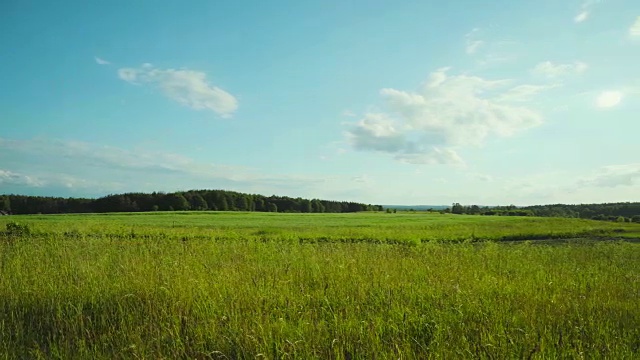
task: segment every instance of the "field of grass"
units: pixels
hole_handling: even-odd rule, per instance
[[[640,237],[640,225],[576,219],[556,218],[472,216],[417,213],[400,213],[394,214],[374,213],[319,214],[248,213],[235,212],[159,212],[155,213],[128,213],[61,215],[35,215],[0,217],[0,230],[9,222],[16,221],[26,224],[37,234],[102,237],[116,238],[133,236],[190,239],[288,241],[311,242],[355,242],[418,243],[428,241],[502,240],[524,240],[593,237]]]
[[[615,240],[640,233],[639,224],[621,224],[572,219],[488,217],[414,214],[375,214],[156,213],[140,214],[17,216],[0,218],[0,230],[12,220],[29,226],[31,234],[0,235],[0,358],[57,358],[62,359],[173,358],[226,359],[249,358],[387,359],[460,358],[640,358],[640,244]],[[552,245],[538,245],[535,239],[576,239]],[[504,243],[478,240],[529,240]]]

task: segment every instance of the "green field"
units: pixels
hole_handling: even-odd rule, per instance
[[[28,226],[30,234],[22,234],[17,230],[0,235],[0,358],[104,358],[176,358],[225,359],[250,358],[418,359],[429,358],[640,358],[640,244],[629,240],[640,237],[640,224],[600,222],[576,219],[462,216],[417,213],[293,214],[212,212],[134,214],[16,216],[0,217],[0,230],[13,221]]]

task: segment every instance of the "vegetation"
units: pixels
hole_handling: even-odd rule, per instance
[[[412,211],[438,211],[446,213],[474,215],[555,217],[577,218],[618,222],[633,222],[640,223],[640,202],[570,205],[562,204],[527,206],[529,207],[463,205],[455,202],[451,207],[426,206],[386,206],[365,204],[352,202],[294,198],[283,196],[267,196],[220,190],[192,190],[184,192],[164,193],[159,192],[147,193],[130,193],[110,195],[96,199],[78,198],[65,198],[13,195],[0,195],[0,212],[18,214],[100,213],[115,212],[182,211],[242,211],[304,213],[337,213],[371,211],[385,211],[394,213],[399,210]]]
[[[514,239],[581,236],[640,236],[640,225],[551,218],[462,216],[416,213],[294,214],[214,212],[169,212],[140,214],[16,216],[0,220],[7,231],[0,238],[0,353],[6,358],[200,358],[204,359],[271,358],[371,359],[376,358],[636,358],[640,351],[639,272],[640,245],[632,242],[573,240],[552,246],[527,241],[513,243],[473,242],[482,239]],[[16,226],[29,232],[9,234]]]
[[[581,219],[542,218],[532,217],[487,217],[460,215],[397,212],[397,213],[299,214],[229,212],[169,212],[43,215],[0,217],[0,227],[9,222],[15,221],[30,228],[31,236],[36,238],[63,235],[74,237],[124,238],[133,237],[176,239],[206,239],[216,241],[237,241],[344,242],[362,242],[404,244],[416,244],[433,241],[447,242],[552,239],[566,239],[586,237],[610,238],[623,236],[640,237],[640,227],[636,224],[599,222]]]
[[[294,198],[274,195],[269,197],[222,190],[192,190],[187,192],[165,193],[158,192],[148,193],[130,193],[111,195],[96,199],[76,198],[65,198],[13,195],[6,195],[0,196],[0,210],[20,214],[94,213],[119,212],[169,211],[180,211],[191,210],[202,211],[206,210],[223,211],[293,212],[298,213],[334,213],[368,211],[381,211],[382,207],[378,205],[370,205],[352,202],[343,202],[313,199]]]
[[[628,202],[626,203],[585,204],[573,205],[565,205],[561,204],[549,205],[541,205],[526,207],[526,209],[533,211],[536,216],[547,216],[576,217],[590,219],[598,216],[613,217],[619,217],[632,218],[633,216],[640,215],[640,202]]]
[[[490,207],[483,207],[476,205],[472,205],[466,206],[459,203],[455,203],[449,208],[444,211],[455,214],[482,215],[515,216],[563,217],[568,218],[578,218],[619,222],[640,222],[640,202],[629,202],[627,203],[583,204],[575,205],[558,204],[550,205],[541,205],[522,207],[518,207],[514,205]]]

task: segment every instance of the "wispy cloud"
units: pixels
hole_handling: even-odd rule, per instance
[[[629,28],[629,32],[630,36],[635,37],[640,37],[640,17],[639,15],[633,25]]]
[[[574,17],[574,22],[579,23],[583,22],[587,20],[590,14],[588,10],[582,10],[581,12]]]
[[[199,175],[208,178],[240,178],[244,170],[241,168],[197,162],[190,158],[177,154],[158,151],[151,151],[139,149],[131,150],[110,146],[104,146],[78,141],[64,141],[39,138],[27,140],[14,140],[0,138],[0,150],[17,153],[38,156],[41,160],[52,159],[72,162],[80,167],[103,168],[114,170],[129,170],[149,172],[157,175],[162,173],[167,174]]]
[[[532,72],[537,75],[544,76],[550,78],[556,78],[565,76],[569,75],[578,74],[584,73],[588,69],[588,65],[583,62],[577,61],[573,63],[566,63],[564,64],[554,63],[550,61],[546,61],[538,64],[533,68]]]
[[[547,172],[537,172],[533,169],[531,173],[517,175],[512,177],[501,177],[493,178],[491,183],[497,186],[486,186],[489,193],[492,189],[498,191],[490,195],[490,201],[507,202],[524,205],[529,204],[559,203],[612,202],[630,201],[640,198],[640,162],[623,164],[609,165],[593,167],[585,171],[576,172],[568,170],[559,170]]]
[[[465,50],[467,54],[471,55],[476,53],[479,49],[481,47],[484,45],[484,41],[483,41],[479,39],[479,35],[480,29],[476,28],[475,27],[472,31],[465,35],[466,42],[466,46]]]
[[[45,139],[15,140],[0,138],[0,152],[15,155],[29,159],[31,172],[38,175],[29,177],[19,172],[0,171],[0,183],[21,184],[25,186],[47,186],[84,187],[95,186],[101,189],[113,189],[122,191],[167,189],[172,184],[179,184],[180,189],[186,186],[210,186],[249,191],[262,191],[266,193],[293,187],[302,188],[321,185],[326,180],[314,176],[275,174],[267,174],[243,167],[197,161],[189,157],[173,153],[140,149],[132,150],[109,146],[103,146],[82,142]],[[126,186],[117,180],[124,178],[129,182]],[[50,166],[44,166],[39,164],[55,164],[53,172]]]
[[[43,185],[43,181],[35,177],[7,170],[0,169],[0,185],[24,185],[32,187],[39,187]]]
[[[623,98],[623,93],[619,91],[611,90],[609,91],[604,91],[598,95],[595,102],[598,108],[611,108],[616,106],[620,104]]]
[[[74,191],[90,190],[95,191],[116,191],[123,188],[123,184],[113,181],[95,180],[89,180],[70,175],[59,171],[46,173],[35,170],[36,174],[27,174],[23,172],[16,172],[9,170],[0,170],[0,185],[16,189],[31,188],[37,188],[41,189],[52,188],[63,188]]]
[[[640,185],[640,163],[634,163],[630,164],[616,165],[605,166],[595,171],[590,175],[584,177],[578,180],[577,184],[580,186],[589,187],[607,187],[630,186]]]
[[[494,181],[494,177],[490,175],[486,174],[476,173],[470,173],[469,172],[468,177],[472,179],[477,180],[484,182],[492,182]]]
[[[451,148],[441,148],[433,146],[430,150],[417,153],[403,153],[395,155],[395,159],[405,163],[419,165],[435,165],[440,164],[459,165],[463,166],[465,163],[455,150]]]
[[[0,153],[26,160],[27,165],[15,162],[11,168],[0,169],[0,191],[16,191],[20,193],[49,195],[70,194],[77,196],[101,196],[111,193],[139,191],[175,191],[193,189],[222,189],[269,195],[275,194],[302,197],[360,201],[367,202],[381,193],[372,186],[374,178],[362,178],[367,182],[359,182],[349,174],[320,176],[316,174],[270,173],[257,169],[198,160],[179,154],[137,148],[127,149],[75,141],[65,141],[42,138],[18,140],[0,138]]]
[[[498,101],[503,102],[515,103],[518,102],[526,102],[530,101],[538,95],[542,93],[551,89],[559,87],[560,86],[556,84],[546,85],[535,85],[525,84],[516,86],[508,90],[498,97],[497,98]]]
[[[589,19],[591,15],[593,6],[599,2],[601,0],[588,0],[584,2],[583,2],[580,8],[578,13],[574,18],[574,22],[577,23],[581,23]]]
[[[150,85],[158,88],[169,98],[185,106],[198,110],[210,110],[223,117],[229,117],[238,109],[238,100],[232,95],[219,87],[211,85],[207,79],[207,75],[203,72],[184,69],[163,69],[155,67],[150,64],[144,64],[138,68],[122,68],[118,70],[119,77],[123,80],[133,84]]]
[[[431,74],[430,79],[420,91],[410,92],[387,88],[380,91],[388,111],[384,113],[368,113],[347,131],[347,139],[355,150],[368,150],[392,154],[396,159],[404,162],[433,164],[438,163],[462,164],[462,160],[455,150],[460,147],[482,145],[490,136],[507,137],[540,124],[543,116],[523,103],[549,87],[522,84],[514,87],[511,80],[487,80],[477,76],[459,75],[450,76],[446,67]]]
[[[352,111],[348,109],[346,110],[344,110],[341,115],[345,117],[357,117],[357,115]]]
[[[106,60],[96,56],[95,58],[94,56],[95,62],[99,65],[108,65],[112,63]]]

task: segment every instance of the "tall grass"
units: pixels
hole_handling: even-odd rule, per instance
[[[454,358],[636,358],[640,352],[640,248],[637,244],[617,242],[572,242],[557,246],[540,246],[527,242],[514,245],[428,242],[416,246],[342,242],[258,241],[254,239],[169,238],[150,232],[151,236],[96,236],[80,231],[72,237],[61,233],[0,239],[0,358],[105,358],[198,358],[225,359],[246,358],[393,359]]]

